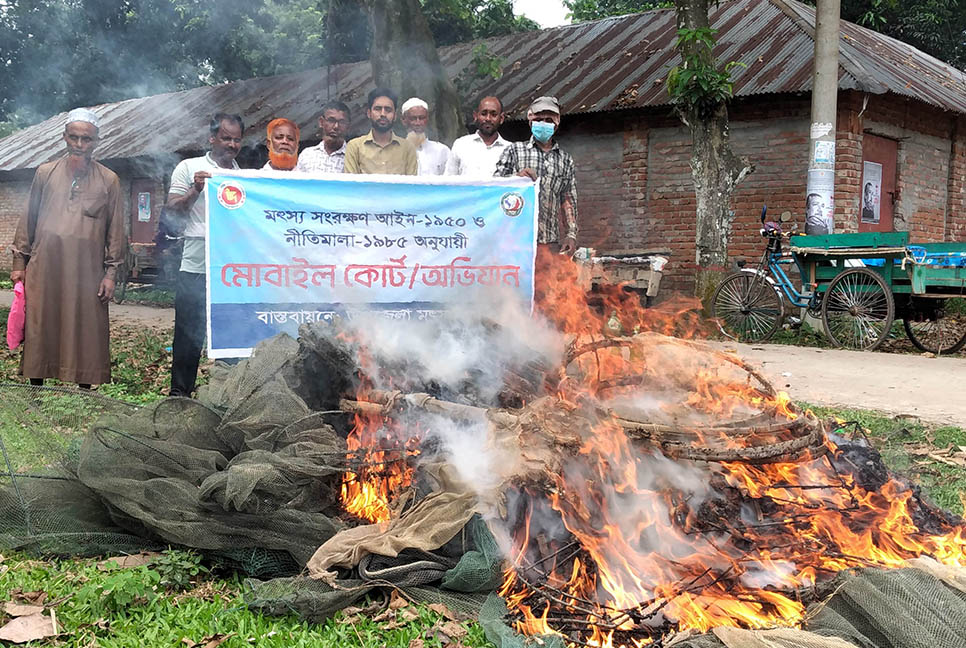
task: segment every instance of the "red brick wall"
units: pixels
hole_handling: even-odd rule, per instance
[[[912,242],[944,241],[947,235],[947,217],[954,212],[950,199],[957,178],[950,165],[954,154],[952,147],[956,121],[955,115],[906,99],[879,95],[871,95],[863,115],[862,131],[898,140],[898,199],[894,206],[894,226],[897,231],[909,231]],[[958,182],[962,183],[960,171]]]
[[[26,208],[31,184],[29,180],[15,181],[0,182],[0,268],[8,270],[12,267],[11,245],[18,222]]]
[[[638,244],[644,231],[625,208],[621,191],[623,184],[621,164],[625,141],[623,116],[616,115],[591,118],[583,115],[565,119],[560,140],[561,147],[573,156],[575,162],[578,199],[579,231],[578,244],[584,247],[607,248],[633,247]]]
[[[948,241],[966,241],[966,118],[960,117],[955,124],[954,135],[952,142],[950,156],[950,168],[948,184],[948,199],[946,225],[944,238]]]

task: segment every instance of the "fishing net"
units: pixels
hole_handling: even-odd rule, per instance
[[[337,503],[346,453],[344,436],[337,434],[324,413],[313,412],[284,380],[295,360],[299,344],[284,335],[266,343],[259,354],[229,371],[223,366],[202,400],[173,398],[138,407],[107,399],[89,391],[18,385],[4,385],[0,442],[6,465],[0,486],[0,546],[78,556],[128,552],[174,544],[193,548],[230,563],[250,575],[263,577],[297,573],[320,544],[343,528]]]

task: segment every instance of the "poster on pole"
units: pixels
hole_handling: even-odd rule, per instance
[[[865,223],[876,224],[880,223],[880,212],[882,173],[882,164],[866,161],[863,164],[861,222]]]
[[[301,323],[328,322],[372,312],[394,320],[428,319],[456,305],[483,301],[499,291],[501,299],[518,299],[529,308],[533,297],[538,185],[522,177],[469,180],[459,177],[362,176],[343,175],[320,178],[297,173],[238,171],[214,176],[206,181],[208,354],[212,358],[247,357],[258,342],[283,332],[296,336]]]
[[[806,199],[806,211],[805,234],[810,235],[822,235],[834,233],[834,170],[813,169],[808,171],[808,181]]]

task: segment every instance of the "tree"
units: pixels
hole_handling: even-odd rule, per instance
[[[672,7],[674,3],[670,0],[564,0],[564,4],[570,11],[570,16],[573,22],[589,21],[611,16],[615,16],[641,12],[664,7]]]
[[[0,129],[7,120],[24,125],[79,105],[90,105],[228,81],[310,69],[333,63],[363,60],[369,56],[370,29],[366,9],[361,0],[0,0]],[[457,36],[475,38],[535,27],[533,23],[513,16],[510,0],[426,0],[430,21],[439,30],[438,43]]]
[[[452,82],[446,74],[439,59],[433,37],[418,0],[364,0],[369,12],[373,45],[370,52],[373,78],[377,86],[390,87],[397,91],[401,98],[417,96],[429,102],[433,109],[432,115],[438,137],[450,143],[461,131],[460,99]]]
[[[966,0],[842,0],[841,19],[862,25],[907,43],[960,69],[966,68]]]
[[[690,163],[696,199],[696,262],[699,268],[723,267],[727,262],[728,240],[733,215],[730,205],[731,194],[744,177],[755,169],[748,161],[736,155],[730,147],[728,105],[732,92],[729,69],[719,71],[713,56],[714,32],[710,27],[708,11],[711,0],[675,0],[678,32],[677,46],[683,62],[668,75],[667,86],[679,116],[689,130],[692,142]]]

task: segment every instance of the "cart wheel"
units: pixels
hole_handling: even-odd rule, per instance
[[[957,353],[966,343],[966,299],[962,298],[935,299],[934,309],[927,312],[917,312],[909,315],[902,320],[909,340],[920,350],[939,355]]]
[[[872,350],[879,346],[888,336],[894,317],[894,301],[891,291],[879,274],[866,268],[853,268],[838,274],[829,285],[822,303],[822,318],[826,334],[836,346],[858,350]]]
[[[776,331],[784,316],[784,300],[776,287],[768,281],[762,273],[738,272],[725,277],[713,294],[711,305],[711,313],[723,334],[738,341],[756,342],[769,339]]]

